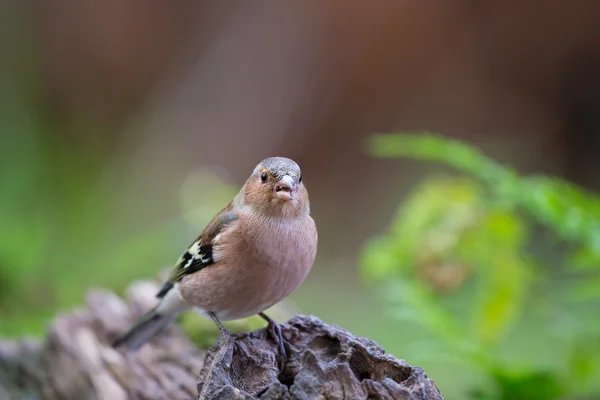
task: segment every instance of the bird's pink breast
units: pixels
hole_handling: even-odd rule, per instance
[[[315,258],[317,247],[317,236],[316,227],[311,217],[307,215],[292,222],[273,218],[262,218],[251,215],[241,215],[239,219],[223,232],[215,245],[214,255],[217,262],[195,274],[185,277],[181,284],[182,295],[186,300],[202,310],[215,312],[221,320],[239,319],[253,315],[275,304],[292,293],[304,280],[311,268]]]

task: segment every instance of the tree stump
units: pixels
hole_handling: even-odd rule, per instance
[[[58,316],[53,322],[44,341],[25,339],[18,341],[0,341],[0,399],[96,400],[153,399],[374,399],[444,400],[436,387],[420,367],[414,367],[388,354],[373,341],[355,336],[340,327],[326,324],[313,316],[296,316],[282,326],[288,357],[284,369],[280,371],[277,362],[278,348],[265,329],[234,335],[230,341],[223,340],[208,350],[199,349],[174,325],[170,326],[135,353],[121,353],[111,347],[112,341],[129,327],[133,321],[155,303],[156,284],[146,282],[133,284],[128,291],[129,306],[112,292],[94,290],[87,295],[87,308]]]

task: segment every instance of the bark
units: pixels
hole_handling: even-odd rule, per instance
[[[312,316],[296,316],[282,326],[288,355],[284,369],[280,371],[277,362],[277,346],[265,329],[233,336],[231,340],[222,339],[209,350],[198,349],[175,325],[169,327],[136,353],[123,354],[111,348],[110,343],[153,303],[154,284],[139,283],[131,286],[128,292],[129,304],[110,292],[96,290],[87,294],[87,308],[58,316],[52,323],[44,340],[24,339],[17,341],[0,341],[0,399],[95,399],[102,400],[139,399],[377,399],[444,400],[435,385],[419,367],[414,367],[388,354],[373,341],[355,336],[340,327],[329,325]]]

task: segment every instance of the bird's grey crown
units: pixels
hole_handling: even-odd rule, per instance
[[[258,172],[261,168],[265,168],[273,175],[277,178],[280,178],[285,175],[289,175],[291,177],[296,181],[300,180],[301,175],[301,171],[299,165],[294,161],[288,158],[282,157],[271,157],[265,159],[258,164],[254,171],[254,174],[258,174]]]

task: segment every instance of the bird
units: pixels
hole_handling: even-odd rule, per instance
[[[296,290],[306,278],[315,261],[318,244],[318,234],[316,225],[310,213],[310,202],[299,165],[291,159],[283,157],[271,157],[263,160],[256,166],[235,197],[219,212],[214,216],[192,243],[177,260],[170,274],[157,293],[158,303],[113,343],[113,347],[136,351],[173,321],[181,313],[193,309],[216,323],[222,336],[230,338],[231,334],[220,321],[236,320],[259,314],[268,324],[267,329],[278,347],[280,357],[287,358],[280,325],[263,312]]]

